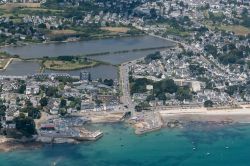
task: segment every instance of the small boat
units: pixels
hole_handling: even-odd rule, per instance
[[[56,162],[55,161],[50,165],[52,166],[56,166]]]
[[[206,155],[210,155],[209,151],[208,153],[207,151]]]

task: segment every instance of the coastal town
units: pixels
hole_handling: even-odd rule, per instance
[[[44,142],[56,141],[56,139],[64,139],[88,140],[95,140],[103,135],[100,131],[91,132],[82,127],[84,124],[90,121],[94,123],[97,122],[117,122],[122,120],[126,115],[126,113],[119,101],[118,89],[119,89],[117,82],[110,79],[101,80],[101,79],[92,81],[90,73],[86,72],[81,72],[80,76],[77,79],[67,74],[38,74],[21,78],[15,78],[11,77],[7,78],[2,78],[1,83],[1,126],[7,136],[19,138],[23,136],[31,136],[35,134],[38,134],[37,140]],[[102,112],[111,112],[106,115]]]
[[[173,46],[154,47],[115,51],[120,54],[125,53],[132,54],[149,50],[153,52],[142,57],[120,63],[117,68],[119,75],[118,79],[102,78],[93,79],[91,73],[85,70],[103,64],[103,62],[92,59],[88,52],[83,55],[67,55],[50,58],[46,55],[39,59],[32,59],[41,62],[42,69],[35,73],[23,76],[0,74],[0,102],[1,134],[8,138],[49,143],[68,143],[86,140],[91,141],[99,139],[104,133],[100,130],[92,131],[87,128],[87,124],[98,123],[109,123],[122,122],[130,124],[135,130],[135,134],[142,134],[160,129],[164,127],[177,127],[182,125],[182,121],[177,115],[230,115],[230,118],[222,119],[223,124],[233,123],[233,115],[250,116],[250,0],[199,1],[163,0],[129,0],[125,1],[107,0],[76,0],[72,1],[66,0],[59,2],[51,0],[41,1],[17,1],[0,1],[0,44],[3,48],[26,45],[34,43],[71,42],[94,39],[135,37],[145,35],[164,40],[173,42]],[[13,60],[17,59],[25,61],[30,60],[3,50],[0,54],[0,68],[4,71]],[[78,76],[72,76],[66,71],[80,69]],[[53,73],[44,73],[44,69],[51,69]],[[105,51],[97,55],[109,55]]]

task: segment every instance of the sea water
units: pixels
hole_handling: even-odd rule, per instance
[[[45,166],[49,165],[68,166],[218,166],[250,166],[250,125],[244,125],[240,124],[224,126],[215,126],[211,127],[195,124],[182,128],[171,129],[167,128],[154,132],[139,136],[135,135],[132,128],[123,124],[99,124],[90,127],[96,129],[100,129],[104,132],[104,136],[99,140],[95,142],[86,142],[79,144],[75,144],[47,145],[42,148],[31,150],[20,150],[4,153],[0,153],[0,166]]]

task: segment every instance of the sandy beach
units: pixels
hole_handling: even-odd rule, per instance
[[[210,108],[208,109],[203,107],[197,108],[183,109],[179,108],[168,110],[159,110],[159,112],[163,118],[167,120],[174,119],[180,120],[181,119],[185,119],[185,121],[227,121],[243,123],[250,123],[250,109],[249,105],[241,105],[241,108]]]
[[[179,114],[196,114],[213,115],[243,115],[250,115],[250,105],[242,105],[238,108],[231,108],[227,107],[215,108],[207,108],[203,107],[191,108],[174,108],[163,110],[157,110],[160,114],[164,115]]]

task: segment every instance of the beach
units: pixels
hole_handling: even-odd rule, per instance
[[[210,108],[208,109],[203,107],[199,108],[181,109],[180,107],[179,109],[163,110],[159,111],[159,112],[162,117],[162,118],[166,125],[165,126],[171,127],[175,127],[182,123],[197,122],[207,122],[210,124],[216,123],[220,124],[225,125],[236,123],[242,123],[246,124],[250,123],[250,110],[249,105],[242,106],[244,107],[240,108],[219,108],[221,109]]]
[[[226,107],[212,108],[214,107],[208,108],[203,107],[187,108],[168,108],[159,110],[155,110],[158,111],[162,115],[184,115],[189,114],[214,115],[250,115],[250,105],[248,104],[244,105],[240,105],[239,107]]]

